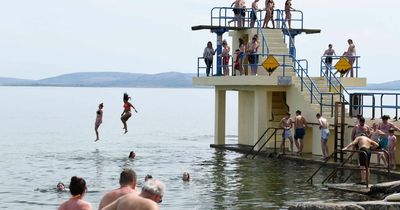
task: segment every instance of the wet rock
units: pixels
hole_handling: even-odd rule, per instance
[[[314,202],[312,203],[301,203],[295,204],[289,207],[289,210],[364,210],[364,208],[360,206],[353,203],[326,203],[318,202]]]

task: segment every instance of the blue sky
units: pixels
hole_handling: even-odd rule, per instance
[[[232,1],[214,0],[191,0],[147,1],[125,0],[0,0],[0,76],[33,79],[37,79],[75,72],[110,71],[153,73],[172,71],[196,73],[196,58],[201,55],[207,41],[215,41],[216,37],[207,31],[193,32],[191,26],[209,23],[209,11],[214,6],[229,6]],[[322,34],[298,36],[296,42],[298,58],[309,59],[311,76],[319,73],[319,58],[329,43],[333,43],[335,51],[341,54],[347,47],[346,39],[353,38],[358,53],[361,57],[360,64],[362,68],[359,74],[372,83],[397,80],[396,63],[399,44],[396,38],[400,31],[399,23],[394,21],[399,18],[395,15],[400,5],[398,1],[345,0],[299,1],[293,0],[293,7],[304,12],[304,28],[317,28],[322,30]],[[284,0],[275,0],[277,8],[283,8]],[[264,1],[260,1],[260,7],[263,8]],[[252,2],[246,1],[248,7]]]

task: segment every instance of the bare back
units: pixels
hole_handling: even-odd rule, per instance
[[[328,129],[329,125],[329,124],[326,118],[322,117],[321,116],[318,120],[320,125],[320,129]]]
[[[91,204],[84,200],[75,198],[72,198],[62,204],[60,206],[58,209],[59,210],[92,210],[92,208]]]
[[[110,192],[105,195],[104,196],[101,201],[99,207],[99,209],[101,209],[119,198],[129,193],[133,193],[138,194],[136,191],[129,186],[124,187],[120,188],[114,190]]]
[[[378,147],[379,145],[374,141],[365,136],[360,136],[355,139],[355,140],[358,145],[359,148],[366,148],[370,149]]]
[[[136,194],[132,193],[130,193],[120,198],[102,209],[103,210],[158,210],[159,208],[157,204],[153,201],[149,199],[144,198]]]
[[[299,115],[295,117],[295,128],[302,128],[306,127],[307,122],[306,121],[304,117],[300,115]]]

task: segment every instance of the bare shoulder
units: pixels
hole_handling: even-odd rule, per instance
[[[78,205],[81,206],[81,210],[92,210],[92,206],[91,203],[87,202],[88,201],[81,200],[80,204]]]

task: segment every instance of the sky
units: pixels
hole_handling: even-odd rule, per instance
[[[209,24],[211,7],[230,6],[231,1],[219,0],[173,0],[165,1],[107,0],[0,0],[0,77],[11,77],[29,79],[40,79],[68,73],[110,71],[137,73],[157,73],[173,71],[188,73],[197,73],[197,57],[201,56],[207,41],[216,42],[216,36],[208,31],[191,31],[191,26]],[[296,37],[297,58],[309,60],[311,76],[319,75],[319,59],[328,44],[332,43],[337,53],[341,55],[347,48],[347,39],[352,38],[356,46],[357,55],[361,56],[360,63],[361,68],[359,75],[367,78],[369,83],[376,83],[400,79],[395,73],[398,69],[395,63],[400,45],[397,40],[400,30],[397,14],[400,2],[393,0],[376,1],[368,0],[292,0],[293,8],[304,11],[304,28],[323,30],[320,34],[310,35],[303,34]],[[275,0],[276,8],[283,8],[285,0]],[[259,1],[260,8],[264,8],[264,1]],[[252,1],[246,1],[248,7]],[[229,40],[227,32],[224,37]]]

